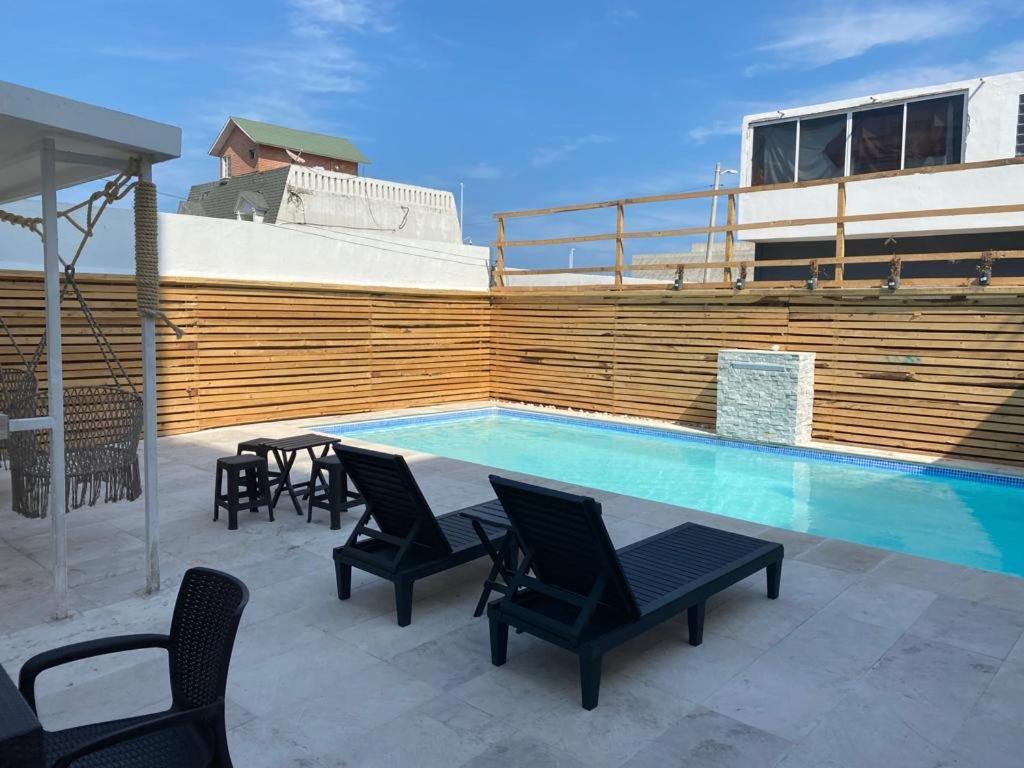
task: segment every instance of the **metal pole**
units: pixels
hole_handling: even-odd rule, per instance
[[[156,401],[157,387],[155,318],[149,315],[141,315],[141,322],[144,416],[144,484],[146,552],[146,594],[160,590],[158,475],[157,436],[157,405]],[[152,163],[147,157],[140,161],[139,180],[152,182]]]
[[[62,369],[61,305],[60,292],[60,264],[59,260],[55,144],[53,139],[43,139],[41,146],[41,189],[42,203],[45,301],[46,309],[48,414],[52,421],[50,439],[50,487],[49,508],[53,540],[53,571],[56,618],[63,619],[69,615],[66,525],[64,404]]]
[[[716,226],[718,195],[712,195],[709,225],[712,228]],[[705,263],[710,262],[712,252],[714,236],[714,232],[708,232],[705,253]],[[721,171],[721,163],[716,163],[714,175],[713,190],[717,191],[720,185]],[[703,274],[703,282],[707,281],[706,267]]]

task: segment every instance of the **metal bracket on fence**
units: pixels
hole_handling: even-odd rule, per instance
[[[806,286],[809,290],[813,290],[817,287],[819,275],[819,265],[817,260],[812,260],[810,264],[810,270],[809,275],[806,281]]]
[[[981,263],[977,266],[978,276],[978,284],[983,287],[989,285],[992,277],[994,261],[991,251],[987,251],[982,254]]]
[[[680,263],[677,267],[675,275],[672,286],[672,289],[677,291],[680,290],[681,286],[684,281],[684,265]]]
[[[734,286],[736,290],[742,290],[745,286],[746,279],[747,273],[747,268],[745,264],[740,266],[739,271],[739,275],[735,281]]]
[[[885,286],[891,291],[895,291],[899,287],[901,278],[901,271],[902,261],[900,257],[894,256],[890,261],[890,272]]]

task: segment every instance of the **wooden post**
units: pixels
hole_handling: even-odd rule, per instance
[[[505,230],[504,218],[499,216],[497,220],[497,238],[496,247],[497,253],[494,274],[494,285],[498,288],[504,287],[504,275],[505,263],[504,252]]]
[[[623,282],[624,242],[622,237],[624,230],[624,204],[620,202],[617,206],[616,238],[615,259],[615,277],[614,281],[616,286],[621,286]]]
[[[731,265],[726,268],[725,273],[726,282],[731,283],[733,272],[731,264],[734,258],[734,227],[736,223],[736,198],[734,193],[730,193],[727,197],[727,229],[725,237],[725,261]]]
[[[846,193],[845,181],[840,180],[837,185],[837,216],[835,250],[835,257],[837,261],[835,267],[835,281],[838,286],[842,285],[844,277],[845,239]]]

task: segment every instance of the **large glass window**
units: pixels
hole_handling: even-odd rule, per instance
[[[755,127],[753,133],[753,150],[752,185],[761,185],[792,182],[795,174],[796,120]]]
[[[853,112],[851,140],[851,174],[860,174],[900,169],[902,145],[904,105]]]
[[[907,103],[905,157],[904,168],[961,163],[963,112],[963,98],[958,96],[912,102]]]
[[[788,120],[753,127],[751,186],[835,178],[843,176],[963,162],[963,124],[965,96],[958,95],[919,100],[825,116]],[[1022,95],[1018,131],[1018,154],[1024,154],[1024,97]]]
[[[846,148],[846,128],[847,118],[845,113],[821,118],[801,120],[799,136],[799,181],[834,178],[844,175]]]

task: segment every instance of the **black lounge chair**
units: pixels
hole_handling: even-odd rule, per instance
[[[524,553],[506,596],[488,605],[492,661],[498,667],[506,662],[509,626],[575,652],[579,658],[583,708],[590,710],[598,705],[602,654],[686,610],[690,645],[702,643],[706,599],[761,569],[766,569],[768,598],[778,598],[784,552],[782,545],[693,523],[683,524],[615,551],[601,517],[601,505],[594,500],[491,475],[491,481]]]
[[[237,628],[249,595],[247,587],[237,578],[205,567],[187,570],[179,589],[169,634],[138,634],[87,641],[44,652],[27,661],[20,671],[19,689],[26,702],[35,710],[35,680],[41,673],[56,666],[101,655],[150,648],[164,648],[168,653],[172,707],[164,712],[42,733],[46,768],[132,768],[232,768],[225,728],[225,692],[229,665]]]
[[[351,597],[351,568],[355,567],[394,582],[398,626],[408,626],[411,621],[413,583],[417,580],[471,561],[489,554],[484,544],[475,532],[471,521],[460,514],[461,510],[435,517],[402,456],[335,444],[335,452],[366,504],[366,509],[345,544],[334,549],[338,596],[341,601]],[[506,534],[504,529],[484,524],[482,528],[495,549],[500,548]],[[466,509],[486,508],[501,515],[501,507],[496,499]],[[377,528],[368,527],[371,519]]]

